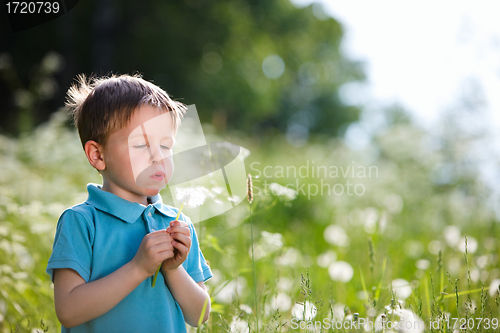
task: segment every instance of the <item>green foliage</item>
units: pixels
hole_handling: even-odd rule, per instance
[[[379,151],[377,155],[350,151],[340,139],[317,136],[307,145],[299,148],[293,147],[281,136],[264,147],[244,136],[234,137],[229,141],[244,142],[252,153],[246,160],[247,170],[254,175],[254,198],[252,209],[255,259],[252,263],[250,216],[246,201],[222,215],[196,225],[205,257],[210,261],[215,276],[207,284],[212,300],[210,320],[198,330],[202,332],[225,332],[231,329],[258,331],[266,332],[290,332],[293,318],[316,320],[331,318],[351,320],[363,318],[396,321],[409,311],[427,324],[440,318],[499,318],[498,292],[489,289],[492,281],[499,278],[498,259],[500,250],[496,238],[498,222],[484,200],[489,195],[470,168],[456,173],[450,182],[435,177],[435,167],[445,160],[459,166],[465,155],[448,153],[457,149],[453,145],[433,150],[425,144],[429,134],[406,122],[397,122],[376,135],[369,149]],[[32,331],[34,324],[44,320],[39,330],[58,331],[60,326],[54,313],[52,284],[44,270],[50,255],[57,218],[64,208],[86,199],[85,186],[87,182],[100,182],[99,175],[88,165],[75,131],[66,129],[67,118],[62,111],[54,114],[51,121],[19,139],[0,138],[0,332]],[[332,167],[355,167],[344,175],[332,173]],[[312,173],[311,165],[328,167],[328,173]],[[273,183],[293,189],[305,185],[296,195]],[[345,186],[341,195],[330,192],[335,185]],[[377,166],[364,176],[359,167]],[[364,187],[363,195],[353,195],[356,185]],[[408,283],[398,287],[396,279],[403,279]],[[335,265],[344,262],[342,271],[336,271]],[[256,288],[254,292],[253,264],[255,268]],[[347,182],[351,184],[349,196]]]
[[[263,134],[276,131],[284,131],[296,122],[305,125],[309,131],[335,133],[341,126],[357,119],[359,110],[342,104],[338,97],[337,89],[347,82],[363,80],[362,65],[345,58],[339,48],[343,33],[340,24],[332,18],[318,19],[313,13],[312,6],[297,9],[287,0],[252,1],[242,0],[204,1],[166,1],[156,0],[144,2],[89,3],[81,2],[70,12],[57,20],[19,34],[10,34],[6,31],[0,31],[0,39],[8,40],[12,46],[0,55],[0,85],[4,85],[10,93],[0,97],[11,119],[1,118],[3,131],[14,134],[28,130],[62,104],[65,92],[77,73],[105,75],[109,72],[126,73],[141,72],[147,80],[152,80],[176,98],[188,104],[196,104],[203,122],[211,122],[219,131],[228,128]],[[38,74],[43,67],[39,60],[48,55],[59,58],[56,75],[41,88],[50,88],[50,95],[33,109],[22,107],[30,101],[23,97],[26,93],[37,95],[33,88],[41,82]],[[273,55],[280,57],[284,64],[284,73],[278,77],[267,77],[263,69],[263,60]]]

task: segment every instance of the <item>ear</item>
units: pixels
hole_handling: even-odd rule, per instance
[[[85,143],[84,148],[86,156],[90,164],[96,169],[100,171],[104,170],[106,166],[103,157],[103,146],[92,140],[90,140]]]

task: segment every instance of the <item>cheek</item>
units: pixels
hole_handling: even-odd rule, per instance
[[[128,162],[130,166],[131,164],[133,174],[135,178],[150,165],[149,160],[149,155],[147,151],[148,150],[142,150],[130,149],[129,152],[129,160]]]
[[[169,180],[172,175],[174,170],[174,165],[172,156],[169,157],[164,159],[163,162],[165,169],[166,175],[167,173]]]

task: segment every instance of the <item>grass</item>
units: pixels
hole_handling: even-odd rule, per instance
[[[412,313],[425,323],[427,332],[452,332],[443,322],[463,326],[466,332],[497,332],[500,306],[498,291],[490,289],[492,281],[500,278],[499,262],[498,223],[494,214],[485,203],[489,192],[471,173],[460,175],[450,184],[433,183],[431,175],[436,162],[448,156],[445,151],[427,151],[423,148],[401,149],[406,146],[415,147],[419,137],[409,125],[396,126],[375,139],[379,152],[377,159],[367,161],[364,152],[351,152],[337,139],[313,138],[307,146],[292,149],[283,138],[277,137],[264,146],[248,138],[234,138],[245,143],[252,153],[246,161],[247,170],[254,175],[253,201],[250,215],[247,206],[241,204],[226,213],[196,225],[204,255],[210,262],[215,277],[207,282],[212,304],[209,320],[191,332],[313,332],[315,323],[326,318],[333,322],[396,321]],[[86,182],[99,182],[99,176],[87,165],[75,133],[64,128],[67,118],[57,113],[51,122],[33,133],[20,139],[0,138],[0,332],[60,332],[60,326],[54,313],[52,284],[44,269],[50,254],[57,218],[64,208],[84,200]],[[328,166],[376,165],[379,171],[378,177],[298,177],[299,185],[344,184],[347,180],[365,187],[363,196],[301,193],[294,198],[265,189],[264,183],[294,184],[297,179],[276,173],[276,166],[294,166],[297,170],[307,162]],[[347,262],[353,269],[352,275],[344,281],[333,279],[329,271],[332,262]],[[346,235],[324,235],[328,225],[337,225]],[[330,327],[324,332],[362,332],[361,328],[337,329]],[[456,240],[447,233],[446,226],[456,226],[460,232]],[[408,285],[393,289],[391,282],[403,278]],[[397,132],[399,149],[396,155],[391,132]],[[306,318],[302,328],[293,328],[297,318]],[[266,166],[273,166],[272,172],[263,173]],[[439,327],[429,326],[432,321],[440,323]],[[409,294],[403,298],[405,287],[409,288]],[[37,329],[30,323],[41,322]],[[259,166],[250,167],[258,160]]]

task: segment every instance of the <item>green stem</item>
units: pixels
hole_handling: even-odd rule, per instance
[[[255,307],[256,321],[257,329],[257,333],[259,332],[258,310],[257,298],[257,294],[256,283],[257,285],[256,276],[255,263],[254,256],[254,252],[253,231],[253,225],[252,216],[251,203],[249,204],[250,212],[250,220],[251,230],[252,256],[253,273],[254,285],[254,289]]]
[[[158,273],[159,273],[161,266],[161,264],[156,271],[153,278],[152,283],[152,287],[155,287],[155,285]],[[180,216],[182,210],[184,206],[184,203],[183,203],[180,208],[176,218],[175,220],[178,220]]]

